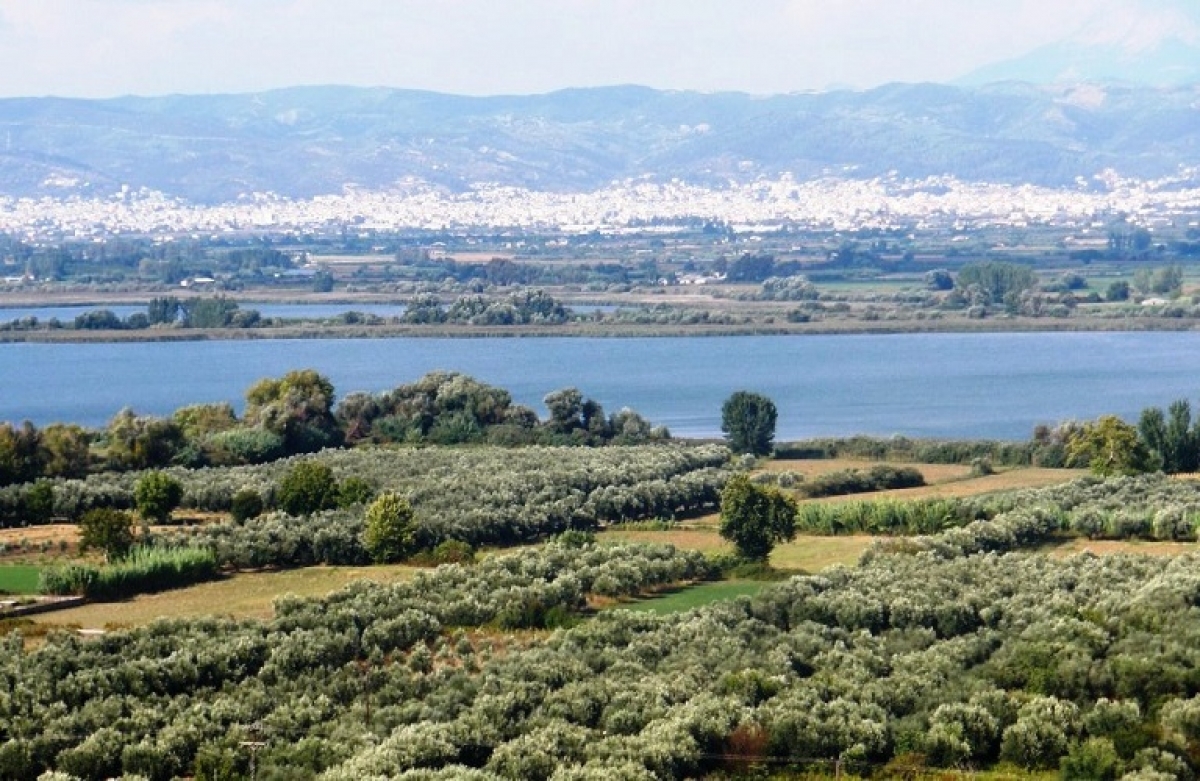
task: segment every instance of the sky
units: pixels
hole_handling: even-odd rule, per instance
[[[249,92],[289,86],[335,84],[422,89],[471,95],[542,93],[564,88],[627,84],[708,92],[730,90],[766,94],[845,87],[863,89],[894,81],[951,81],[976,69],[1065,39],[1142,46],[1174,33],[1200,44],[1200,0],[0,0],[0,97],[62,96],[67,97]]]

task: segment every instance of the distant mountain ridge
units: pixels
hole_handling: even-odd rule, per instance
[[[1040,86],[1011,82],[974,87],[898,83],[870,90],[756,97],[744,94],[665,91],[633,86],[569,90],[534,96],[471,97],[380,88],[306,87],[251,94],[86,100],[40,98],[0,100],[0,194],[14,196],[110,194],[122,186],[145,187],[208,204],[266,190],[297,198],[341,192],[346,188],[389,189],[416,180],[459,191],[480,182],[562,191],[596,189],[614,180],[644,176],[712,183],[791,171],[798,179],[825,175],[874,176],[892,172],[914,177],[950,174],[969,180],[1064,185],[1111,167],[1129,176],[1159,177],[1200,163],[1200,84],[1157,89],[1122,85]]]
[[[1122,0],[1118,4],[1097,5],[1092,16],[1073,34],[1014,58],[987,65],[955,82],[974,86],[1012,80],[1043,84],[1094,82],[1121,83],[1160,87],[1174,87],[1200,82],[1200,7],[1192,0]]]

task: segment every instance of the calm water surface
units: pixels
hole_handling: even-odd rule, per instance
[[[780,411],[777,439],[856,434],[1025,439],[1036,424],[1115,413],[1133,421],[1143,407],[1200,395],[1200,333],[1064,333],[1060,334],[950,334],[607,339],[566,338],[293,340],[162,343],[0,345],[0,420],[67,421],[100,427],[124,405],[144,414],[166,414],[189,403],[227,401],[240,409],[243,393],[255,380],[310,366],[330,377],[341,396],[353,391],[380,392],[411,381],[434,369],[458,370],[510,390],[516,400],[546,414],[540,399],[552,390],[574,385],[612,412],[626,405],[682,436],[719,436],[721,402],[733,391],[746,388],[771,396]]]

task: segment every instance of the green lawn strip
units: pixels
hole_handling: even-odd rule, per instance
[[[40,571],[38,567],[27,565],[0,565],[0,594],[34,594],[38,593]]]
[[[736,580],[705,583],[672,589],[647,598],[615,604],[611,609],[626,609],[636,611],[651,612],[663,615],[682,612],[718,601],[734,599],[741,596],[753,596],[770,584],[769,582]]]

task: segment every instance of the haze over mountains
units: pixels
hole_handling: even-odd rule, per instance
[[[1142,0],[1112,7],[1085,23],[1075,34],[1017,57],[990,64],[962,77],[956,83],[975,86],[1009,80],[1041,83],[1115,82],[1153,86],[1178,86],[1200,82],[1200,4],[1165,0]]]
[[[458,191],[482,181],[556,192],[590,190],[617,180],[647,176],[713,185],[790,172],[798,178],[953,175],[965,180],[1071,186],[1108,168],[1130,177],[1158,178],[1200,163],[1200,12],[1169,2],[1157,12],[1090,25],[1069,39],[968,75],[958,86],[893,84],[869,90],[764,96],[655,90],[633,86],[568,90],[533,96],[470,97],[382,88],[308,87],[239,95],[132,97],[103,100],[36,98],[0,100],[0,194],[15,196],[109,195],[123,186],[152,189],[207,204],[258,191],[304,198],[353,188],[389,189],[420,181]]]

